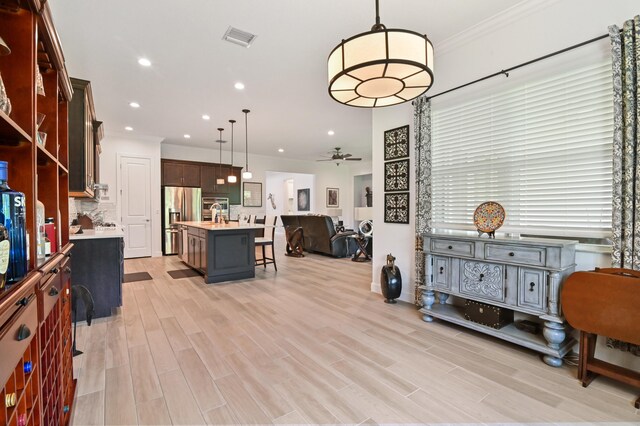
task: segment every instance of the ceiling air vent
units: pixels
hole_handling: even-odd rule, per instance
[[[255,35],[230,26],[225,33],[223,37],[223,40],[248,48],[253,42],[257,36]]]

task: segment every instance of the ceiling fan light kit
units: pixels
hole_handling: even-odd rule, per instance
[[[361,33],[344,40],[330,53],[328,60],[328,90],[331,97],[338,102],[351,106],[371,108],[395,105],[411,100],[425,93],[433,85],[433,63],[434,51],[432,43],[426,36],[413,31],[402,29],[388,29],[380,23],[378,0],[376,0],[376,22],[368,32]]]
[[[331,158],[316,160],[319,161],[335,161],[338,167],[342,161],[360,161],[363,159],[354,157],[349,153],[342,153],[340,147],[335,147],[331,154],[332,154]]]

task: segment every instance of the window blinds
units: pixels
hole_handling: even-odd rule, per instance
[[[524,83],[504,91],[459,102],[454,106],[439,107],[434,103],[432,119],[432,151],[433,227],[448,229],[475,229],[472,222],[474,209],[482,202],[492,200],[504,205],[507,217],[501,231],[532,234],[584,237],[605,237],[610,235],[611,217],[613,94],[610,62],[606,61],[537,81]]]

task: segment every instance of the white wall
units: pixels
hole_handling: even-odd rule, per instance
[[[287,181],[291,179],[292,183],[293,208],[291,214],[326,213],[326,209],[322,206],[318,206],[315,201],[317,198],[315,192],[321,189],[316,187],[315,180],[315,175],[298,173],[278,172],[267,171],[265,174],[265,194],[273,193],[277,209],[273,209],[270,200],[265,200],[266,208],[266,214],[279,216],[283,214],[288,214],[288,198]],[[311,202],[309,211],[299,212],[297,209],[297,190],[306,188],[310,189]]]
[[[549,0],[537,2],[521,2],[519,8],[513,8],[495,19],[480,23],[455,37],[435,45],[435,84],[428,94],[434,94],[535,58],[607,33],[607,26],[614,24],[621,26],[624,20],[630,19],[640,12],[640,4],[635,0],[623,0],[612,2],[593,0]],[[413,137],[412,105],[408,104],[373,110],[373,174],[375,233],[372,291],[379,292],[379,283],[375,282],[387,253],[392,252],[403,276],[403,290],[401,299],[412,302],[414,271],[414,210],[411,211],[410,225],[384,224],[383,219],[383,166],[382,137],[385,130],[408,124]],[[610,266],[610,255],[579,251],[576,257],[578,271],[592,269],[596,266]],[[640,368],[640,358],[604,348],[600,338],[598,346],[598,355],[632,368]],[[412,137],[411,144],[411,168],[415,166]],[[415,183],[411,181],[411,199],[414,199]]]
[[[326,213],[326,187],[339,188],[340,206],[343,210],[343,216],[345,223],[351,223],[353,219],[353,174],[371,173],[371,163],[365,161],[361,162],[345,162],[338,166],[331,162],[321,162],[301,160],[295,160],[282,157],[254,155],[249,155],[249,168],[253,175],[251,182],[261,182],[263,186],[263,208],[248,208],[240,206],[232,208],[232,215],[236,215],[240,211],[258,215],[265,215],[267,211],[266,186],[267,172],[281,172],[306,174],[315,176],[315,182],[311,188],[311,212],[320,213]],[[219,152],[212,148],[188,147],[163,143],[161,147],[161,158],[218,163],[219,159]],[[236,161],[235,166],[244,166],[244,155],[236,153]],[[222,158],[223,162],[228,162],[229,153],[223,151]],[[294,188],[294,193],[298,188]]]
[[[161,199],[160,186],[161,182],[160,165],[160,144],[163,138],[114,134],[107,134],[101,143],[103,151],[100,157],[100,181],[109,185],[109,202],[116,203],[116,220],[120,223],[121,207],[118,197],[120,189],[118,185],[118,172],[117,162],[118,154],[123,155],[141,156],[151,158],[151,185],[152,189],[151,200],[151,210],[152,256],[162,256],[161,241]]]
[[[390,253],[396,257],[396,265],[400,270],[402,277],[402,291],[400,299],[412,303],[415,274],[414,244],[415,234],[415,194],[414,173],[410,174],[410,219],[410,224],[394,224],[384,223],[384,142],[383,137],[384,131],[409,124],[410,144],[410,167],[415,168],[413,152],[414,148],[413,123],[413,111],[411,103],[406,103],[396,107],[379,109],[373,112],[372,152],[373,168],[373,216],[374,232],[373,237],[374,245],[372,267],[373,268],[371,289],[377,293],[381,293],[379,279],[381,269],[386,263],[386,255]]]

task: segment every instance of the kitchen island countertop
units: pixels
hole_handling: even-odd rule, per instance
[[[118,227],[111,230],[105,230],[83,229],[81,234],[70,234],[68,238],[72,241],[74,240],[89,239],[112,238],[124,238],[124,231]]]
[[[263,229],[266,225],[256,224],[243,224],[241,225],[236,222],[231,222],[226,224],[222,223],[215,223],[208,221],[182,221],[180,222],[175,222],[175,224],[207,230],[211,231],[214,230],[218,230],[222,231],[227,230],[254,229]]]

